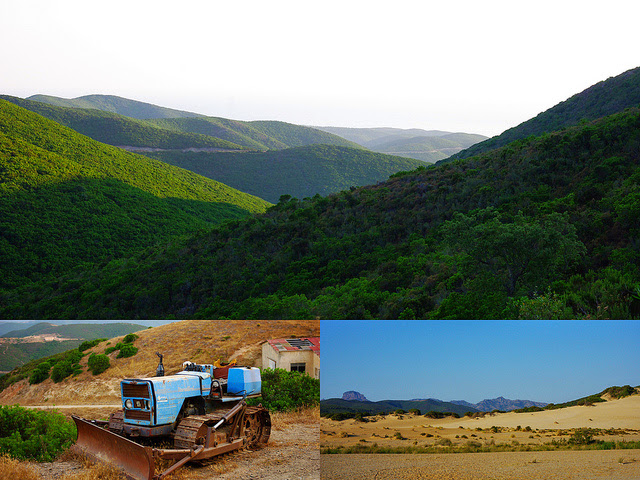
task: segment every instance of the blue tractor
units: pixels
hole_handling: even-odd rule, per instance
[[[230,365],[183,363],[183,370],[173,375],[164,376],[161,354],[156,377],[125,379],[121,381],[122,409],[111,414],[109,421],[89,420],[73,416],[79,434],[75,448],[91,458],[119,466],[130,480],[160,480],[189,461],[201,460],[245,447],[260,447],[266,445],[270,436],[271,422],[269,413],[262,405],[248,406],[245,399],[261,397],[261,378],[259,368]],[[170,468],[159,474],[155,474],[155,462],[157,458],[177,460]],[[161,443],[172,442],[174,448],[158,448]]]

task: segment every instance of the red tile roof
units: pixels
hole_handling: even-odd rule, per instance
[[[302,351],[311,350],[320,356],[320,337],[302,337],[304,338],[286,339],[272,339],[267,341],[277,352],[286,351]]]

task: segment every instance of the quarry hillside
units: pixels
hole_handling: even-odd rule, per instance
[[[111,367],[96,377],[86,369],[90,353],[103,354],[106,348],[122,341],[124,337],[111,338],[85,351],[86,355],[80,361],[84,373],[69,377],[56,384],[50,378],[39,384],[30,385],[27,378],[10,385],[0,392],[0,404],[11,405],[81,405],[118,404],[120,400],[120,380],[127,378],[154,376],[158,362],[157,351],[164,355],[165,374],[172,374],[182,369],[182,363],[187,360],[198,363],[212,363],[219,359],[224,363],[236,359],[239,365],[259,366],[261,354],[261,343],[269,339],[320,336],[320,321],[299,321],[295,320],[275,321],[183,321],[151,328],[137,332],[138,337],[133,344],[139,351],[130,358],[116,358],[118,351],[109,354]]]

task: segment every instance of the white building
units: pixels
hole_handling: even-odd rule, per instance
[[[262,368],[279,368],[291,371],[306,372],[309,376],[320,379],[320,337],[308,337],[306,338],[282,339],[268,340],[262,343]]]

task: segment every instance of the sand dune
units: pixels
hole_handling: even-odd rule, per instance
[[[378,445],[382,447],[431,446],[444,439],[448,439],[455,445],[463,445],[470,441],[484,444],[517,442],[522,445],[540,445],[555,440],[567,439],[573,429],[584,427],[602,429],[597,439],[616,441],[640,441],[640,394],[596,404],[592,406],[580,406],[530,413],[487,414],[484,418],[459,418],[432,419],[421,415],[392,415],[372,417],[375,421],[359,422],[352,420],[336,421],[323,418],[321,422],[321,445],[325,447]],[[498,431],[490,431],[492,426],[501,427]],[[604,433],[608,429],[617,429],[608,433]]]
[[[429,422],[433,425],[460,426],[464,428],[489,428],[494,425],[498,426],[515,428],[519,425],[523,426],[528,425],[532,428],[539,429],[559,429],[589,427],[594,428],[619,428],[640,429],[640,395],[635,395],[623,398],[595,404],[591,406],[577,406],[554,410],[528,413],[516,413],[512,412],[475,419],[451,419],[433,420]]]

